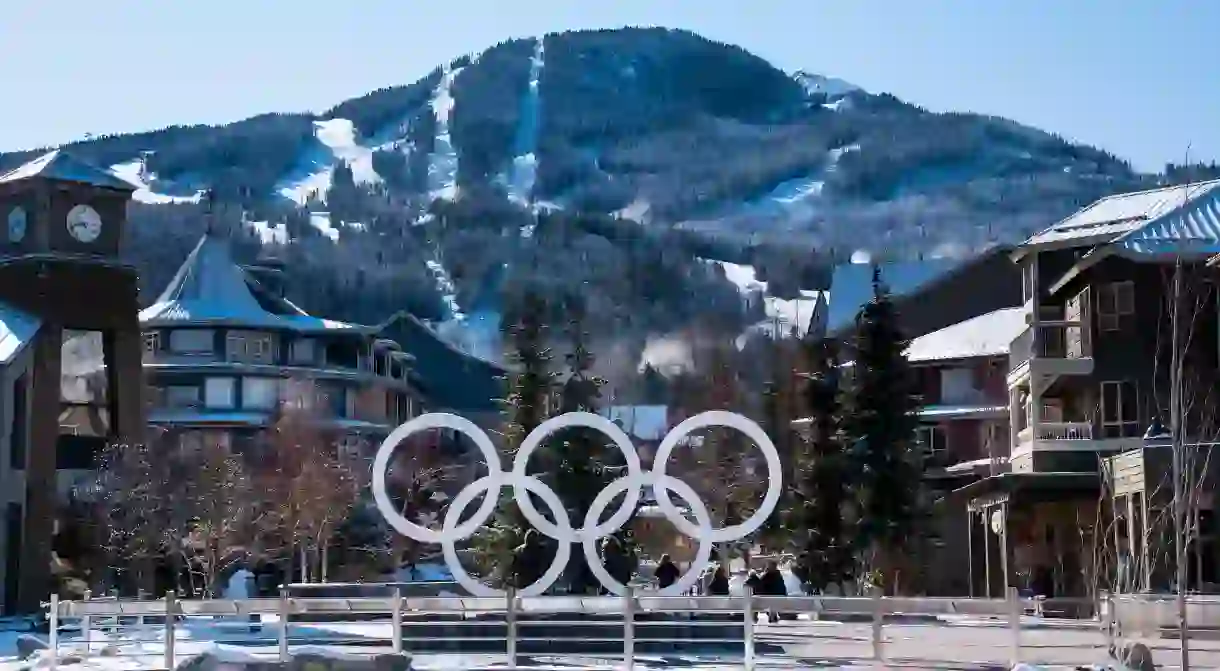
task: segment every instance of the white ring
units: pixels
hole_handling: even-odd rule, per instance
[[[702,573],[702,568],[709,563],[713,544],[709,541],[699,540],[696,555],[686,572],[672,584],[657,591],[658,596],[677,596],[683,594],[697,583]],[[595,538],[585,537],[582,541],[582,547],[589,569],[606,589],[619,596],[625,596],[628,588],[611,575],[603,565],[595,544]],[[712,522],[708,510],[696,492],[682,480],[669,476],[661,475],[669,481],[667,489],[671,489],[690,505],[692,513],[700,525],[710,527]],[[597,495],[591,504],[584,522],[586,526],[596,519],[619,491],[635,485],[625,477],[611,482]],[[650,484],[656,489],[657,475],[644,476],[645,484]]]
[[[538,479],[530,477],[519,479],[513,474],[499,476],[487,475],[462,489],[454,499],[445,515],[442,529],[449,529],[460,519],[460,515],[475,497],[486,491],[486,500],[496,501],[498,497],[492,494],[508,483],[537,493],[557,517],[559,530],[570,536],[572,531],[565,509],[557,494]],[[478,597],[498,597],[507,595],[504,591],[484,584],[468,574],[462,565],[456,551],[456,538],[449,536],[441,542],[446,563],[455,580],[472,595]],[[535,596],[541,594],[558,580],[566,568],[571,556],[571,543],[558,542],[556,555],[548,569],[537,581],[517,591],[520,596]]]
[[[587,412],[570,412],[548,419],[529,433],[519,448],[513,462],[512,473],[518,483],[525,477],[529,458],[545,438],[565,428],[574,427],[583,427],[597,430],[609,437],[616,445],[624,457],[627,469],[627,477],[636,482],[642,474],[639,457],[629,437],[619,426],[602,416]],[[583,528],[572,530],[572,543],[579,542],[586,537],[596,539],[612,534],[627,522],[637,507],[641,493],[641,487],[637,486],[628,489],[628,494],[620,508],[607,520],[599,525],[593,519],[594,525],[589,529],[587,518]],[[563,535],[558,528],[538,512],[529,496],[514,485],[514,498],[524,517],[541,533],[563,543]]]
[[[373,465],[372,484],[375,503],[389,524],[400,533],[419,542],[441,544],[447,565],[457,582],[475,596],[497,596],[505,594],[471,577],[461,565],[454,544],[473,535],[493,514],[502,486],[513,486],[515,502],[535,529],[558,543],[555,559],[541,578],[519,592],[525,596],[541,594],[561,576],[571,556],[572,544],[580,541],[591,570],[606,589],[622,594],[627,589],[605,571],[597,555],[595,541],[620,529],[635,511],[645,484],[652,487],[658,506],[678,531],[700,543],[690,570],[660,594],[678,594],[693,586],[710,557],[713,543],[740,539],[758,530],[777,506],[782,489],[780,458],[774,445],[759,425],[740,415],[724,411],[708,411],[685,420],[667,434],[658,447],[652,471],[644,472],[629,437],[614,423],[594,413],[567,413],[543,422],[526,437],[508,474],[501,469],[499,454],[487,434],[474,423],[455,415],[443,413],[424,414],[396,428],[380,445]],[[767,491],[760,507],[746,522],[721,529],[713,529],[707,507],[688,484],[665,473],[667,459],[679,442],[694,430],[719,425],[740,430],[762,449],[768,468]],[[448,428],[468,435],[480,450],[489,472],[457,493],[438,532],[405,519],[395,507],[386,490],[386,474],[396,446],[415,432],[436,428]],[[608,484],[595,498],[580,529],[573,529],[561,498],[542,481],[525,473],[530,455],[547,436],[560,429],[575,426],[597,429],[612,439],[623,454],[628,474]],[[628,492],[623,505],[605,523],[596,524],[601,512],[620,491]],[[671,490],[688,502],[697,524],[690,523],[668,498]],[[556,516],[553,524],[535,508],[528,492],[538,494]],[[487,492],[475,515],[460,525],[460,516],[477,495]]]
[[[707,411],[686,419],[667,434],[658,446],[653,465],[655,499],[663,514],[685,535],[696,540],[708,540],[719,542],[737,540],[755,532],[762,526],[778,504],[782,489],[782,469],[778,452],[771,440],[757,424],[743,416],[725,411]],[[721,426],[738,429],[753,441],[762,451],[768,467],[767,491],[762,503],[753,515],[742,523],[717,530],[708,525],[695,526],[682,516],[667,495],[666,465],[670,455],[679,442],[695,430],[714,426]]]
[[[485,432],[471,421],[456,415],[445,413],[430,413],[415,418],[401,425],[388,435],[378,448],[373,465],[372,486],[375,503],[388,523],[400,533],[419,542],[441,544],[448,538],[456,540],[472,535],[493,513],[499,497],[488,495],[471,519],[453,529],[443,527],[439,533],[408,520],[398,512],[386,490],[386,476],[393,452],[399,444],[414,433],[430,429],[447,428],[466,434],[479,449],[488,468],[489,478],[503,475],[497,450]]]

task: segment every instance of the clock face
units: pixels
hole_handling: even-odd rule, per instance
[[[87,205],[82,204],[74,207],[69,211],[66,221],[68,231],[75,239],[83,243],[91,243],[99,237],[102,227],[102,219],[96,210]]]
[[[24,208],[20,207],[16,207],[9,212],[7,219],[7,231],[9,241],[16,243],[23,240],[27,228],[28,216]]]

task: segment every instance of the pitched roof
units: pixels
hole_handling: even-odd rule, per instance
[[[356,325],[314,317],[293,306],[282,315],[266,310],[251,291],[249,275],[232,259],[227,241],[215,234],[204,234],[157,300],[150,306],[140,312],[140,321],[146,325],[223,325],[311,332],[350,331],[354,333],[376,333],[381,327]]]
[[[1027,328],[1024,309],[1020,307],[1011,307],[993,311],[918,337],[911,341],[906,352],[907,359],[912,362],[922,362],[1002,355],[1008,353],[1010,343]]]
[[[1021,247],[1052,244],[1085,245],[1109,242],[1167,214],[1198,198],[1215,193],[1220,184],[1220,180],[1209,181],[1115,195],[1103,198],[1029,238]]]
[[[99,187],[129,192],[134,192],[138,187],[115,175],[112,171],[95,166],[62,150],[53,150],[0,176],[0,184],[17,182],[33,178],[37,178],[86,184]]]
[[[41,326],[41,322],[38,318],[13,307],[0,302],[0,365],[7,365],[34,337]]]
[[[1113,245],[1118,253],[1128,256],[1173,256],[1180,255],[1209,257],[1220,252],[1220,181],[1212,181],[1183,186],[1177,201],[1168,200],[1155,217],[1151,217],[1141,225],[1115,240]]]
[[[826,319],[828,332],[834,333],[851,326],[860,308],[873,298],[872,276],[873,266],[869,264],[845,264],[834,268],[829,294],[829,310]],[[914,292],[959,265],[957,261],[946,259],[932,259],[919,261],[906,261],[880,264],[882,279],[893,297]]]
[[[397,323],[397,334],[404,349],[415,357],[412,369],[413,378],[435,408],[471,412],[488,412],[500,409],[499,401],[504,397],[504,385],[501,379],[507,372],[504,368],[492,362],[468,354],[446,342],[431,328],[412,315],[407,315]]]

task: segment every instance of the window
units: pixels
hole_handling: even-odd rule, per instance
[[[1142,429],[1138,416],[1136,386],[1128,381],[1103,381],[1101,385],[1101,428],[1102,438],[1110,438],[1133,437],[1141,435]]]
[[[1131,280],[1106,284],[1099,287],[1097,304],[1098,324],[1101,331],[1116,331],[1122,328],[1121,318],[1135,314],[1134,284]]]
[[[235,379],[228,377],[207,378],[205,382],[205,404],[207,408],[224,409],[231,409],[235,407]]]
[[[143,339],[144,353],[149,356],[153,356],[160,348],[160,334],[154,330],[153,332],[147,332],[143,334]]]
[[[315,362],[316,352],[315,341],[311,339],[298,339],[291,342],[290,355],[290,361],[294,364],[311,364]]]
[[[942,454],[946,451],[947,447],[945,432],[941,426],[921,426],[916,429],[916,441],[925,454],[930,456]]]
[[[242,404],[244,408],[268,410],[276,408],[279,401],[279,380],[275,378],[257,377],[245,377],[242,381]]]
[[[212,353],[214,349],[214,338],[212,330],[200,329],[182,329],[170,331],[169,342],[171,352],[186,354],[199,354]]]
[[[940,370],[941,402],[946,404],[963,403],[968,403],[978,400],[979,394],[974,384],[974,371],[968,368],[946,368]]]
[[[27,422],[27,376],[23,375],[13,385],[12,417],[10,445],[10,468],[14,470],[23,470],[26,464]]]
[[[164,395],[165,403],[168,407],[181,408],[186,408],[199,407],[201,404],[200,393],[200,387],[193,385],[172,385],[166,387]]]
[[[401,423],[410,420],[414,414],[413,400],[411,396],[407,394],[398,394],[395,396],[396,410],[396,420]]]
[[[270,334],[250,333],[237,331],[229,333],[226,338],[227,359],[231,361],[237,361],[261,363],[274,363],[273,342]]]

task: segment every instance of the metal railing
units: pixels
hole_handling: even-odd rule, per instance
[[[1035,440],[1091,440],[1093,436],[1092,424],[1088,422],[1040,422],[1033,426],[1033,432]]]
[[[293,643],[411,654],[480,654],[496,661],[465,666],[526,665],[534,657],[608,658],[631,670],[638,658],[667,653],[710,656],[749,669],[774,666],[792,667],[812,656],[802,649],[843,650],[836,659],[912,660],[912,642],[946,662],[953,653],[975,663],[1065,663],[1048,658],[1048,650],[1076,654],[1068,663],[1098,662],[1108,656],[1124,633],[1169,629],[1172,612],[1160,595],[1101,596],[1100,600],[1023,598],[1010,588],[1007,598],[809,597],[740,596],[734,597],[661,597],[643,593],[620,597],[557,596],[489,598],[465,597],[405,597],[397,592],[385,597],[334,598],[289,596],[235,600],[179,600],[171,594],[160,600],[99,599],[49,602],[49,667],[54,669],[62,658],[96,655],[143,658],[141,662],[169,669],[196,652],[186,648],[202,640],[245,647],[255,656],[289,660]],[[1218,626],[1220,598],[1191,596],[1193,621]],[[1029,619],[1066,610],[1089,613],[1089,619]],[[1062,645],[1047,646],[1047,631],[1066,638]]]

